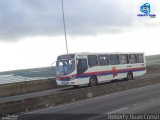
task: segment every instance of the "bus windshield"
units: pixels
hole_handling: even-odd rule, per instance
[[[74,59],[70,59],[66,60],[68,59],[64,60],[65,59],[61,60],[58,60],[56,63],[56,74],[59,75],[67,75],[73,72],[75,68],[75,60]]]

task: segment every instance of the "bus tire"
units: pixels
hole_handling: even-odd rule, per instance
[[[89,85],[90,87],[95,86],[98,84],[98,81],[96,76],[91,76],[89,81]]]
[[[132,72],[128,72],[127,76],[127,80],[133,80],[133,73]]]

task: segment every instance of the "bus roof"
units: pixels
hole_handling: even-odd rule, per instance
[[[144,54],[144,52],[106,52],[108,53],[102,52],[93,53],[95,52],[91,53],[93,52],[80,52],[78,53],[70,53],[67,55],[90,55],[101,54]],[[68,54],[66,54],[63,54],[59,56],[66,55]]]

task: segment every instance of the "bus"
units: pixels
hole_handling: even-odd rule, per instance
[[[68,85],[76,87],[83,85],[95,86],[99,83],[100,83],[117,79],[122,79],[131,80],[135,77],[144,75],[146,72],[146,63],[144,53],[75,53],[73,54],[67,54],[61,55],[57,57],[56,66],[56,81],[57,85]]]

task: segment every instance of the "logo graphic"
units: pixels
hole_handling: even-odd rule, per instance
[[[140,11],[148,15],[150,12],[150,4],[148,3],[143,4],[140,8]]]
[[[140,6],[140,12],[143,12],[141,14],[137,14],[137,16],[139,16],[139,17],[148,17],[148,16],[152,18],[155,18],[156,17],[156,14],[151,14],[151,5],[148,3],[143,4],[142,6]],[[143,13],[143,14],[142,14]]]
[[[112,71],[113,77],[117,76],[117,71],[116,67],[112,67],[112,69],[113,73]]]

